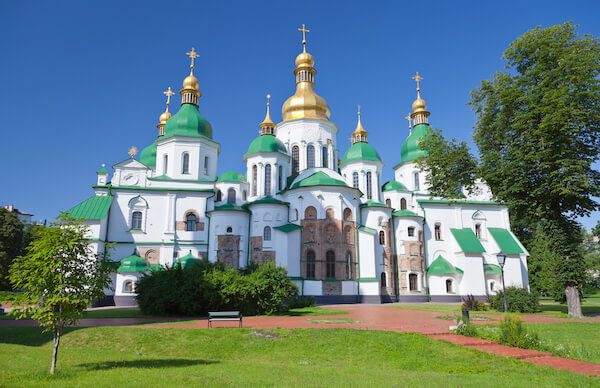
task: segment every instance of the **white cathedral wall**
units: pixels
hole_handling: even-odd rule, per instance
[[[422,230],[422,219],[415,217],[393,217],[394,227],[394,241],[396,249],[396,254],[399,255],[409,254],[409,252],[405,252],[405,248],[403,242],[407,241],[412,242],[418,241],[419,232],[423,231]],[[413,226],[414,230],[414,236],[408,236],[408,228]]]
[[[426,181],[426,174],[420,170],[416,164],[412,162],[408,162],[403,164],[402,164],[395,169],[394,174],[395,180],[405,185],[407,189],[412,191],[427,192],[429,186]],[[418,188],[415,181],[415,174],[419,175],[418,176]]]
[[[177,136],[162,138],[157,144],[157,156],[156,175],[166,175],[172,178],[179,179],[215,179],[217,170],[217,159],[219,148],[219,144],[200,138],[192,138]],[[182,174],[182,168],[183,154],[186,152],[190,154],[189,174]],[[164,159],[165,154],[168,156],[167,168],[165,170]],[[208,157],[208,164],[205,172],[205,157]]]
[[[271,164],[271,181],[269,195],[274,196],[280,191],[285,188],[286,178],[290,173],[289,168],[289,158],[283,154],[277,153],[256,153],[249,156],[246,161],[247,167],[246,175],[248,182],[248,200],[253,201],[266,196],[265,183],[265,165]],[[257,165],[257,172],[256,193],[253,193],[253,166]],[[280,187],[279,166],[282,166],[282,178]]]
[[[299,220],[303,219],[306,208],[313,206],[317,211],[317,219],[325,219],[327,209],[332,209],[335,215],[334,218],[340,221],[343,217],[343,212],[345,208],[350,208],[352,212],[353,221],[358,221],[358,193],[352,189],[335,186],[331,187],[324,186],[319,188],[310,187],[294,189],[286,192],[283,196],[283,200],[290,203],[290,220],[295,222],[295,210],[298,210]]]
[[[209,250],[208,257],[210,262],[217,262],[218,239],[218,235],[224,235],[228,234],[235,235],[240,235],[239,250],[240,250],[239,259],[239,266],[242,267],[246,266],[248,257],[248,221],[249,214],[241,211],[215,211],[210,213],[210,235]],[[233,228],[231,233],[227,233],[227,228],[229,227]]]
[[[456,255],[456,266],[462,269],[464,273],[460,282],[456,288],[459,294],[464,295],[471,294],[477,296],[486,295],[486,285],[483,264],[483,257],[479,254],[474,254],[462,255]]]
[[[390,205],[394,211],[401,210],[401,200],[404,198],[406,201],[406,209],[414,212],[418,214],[422,213],[419,207],[413,203],[413,197],[410,191],[395,191],[386,191],[382,193],[382,198],[381,202],[386,203],[386,200],[390,199]]]
[[[222,200],[218,202],[216,200],[216,194],[213,199],[215,206],[220,206],[228,203],[229,188],[235,190],[235,204],[239,206],[243,205],[248,199],[248,184],[233,182],[218,182],[215,186],[215,191],[220,190],[222,194]],[[246,200],[244,200],[244,191],[246,194]]]
[[[370,233],[363,231],[358,231],[358,239],[360,260],[359,263],[359,278],[378,278],[378,268],[375,254],[376,250],[375,243],[376,236]]]
[[[367,182],[367,173],[371,171],[371,176],[372,198],[369,199],[380,202],[382,199],[380,192],[382,183],[381,180],[381,175],[383,164],[380,162],[363,160],[365,161],[348,162],[343,165],[340,170],[345,182],[348,186],[353,187],[353,175],[355,171],[359,176],[359,185],[358,189],[363,193],[362,200],[368,200]]]

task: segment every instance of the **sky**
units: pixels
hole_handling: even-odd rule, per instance
[[[109,167],[127,158],[131,145],[141,150],[156,139],[158,118],[165,106],[164,90],[170,86],[177,94],[189,69],[189,58],[184,54],[194,47],[199,55],[195,71],[202,94],[198,109],[213,127],[213,139],[221,144],[218,173],[233,170],[245,173],[243,157],[265,114],[266,94],[271,94],[272,119],[281,121],[281,105],[295,91],[294,60],[302,48],[299,27],[304,23],[309,30],[307,49],[315,58],[317,93],[326,99],[332,111],[331,119],[339,128],[337,140],[340,156],[350,147],[349,136],[356,126],[357,107],[360,103],[362,124],[369,133],[369,143],[375,147],[385,163],[383,181],[393,179],[393,166],[400,161],[400,146],[410,132],[405,118],[416,95],[413,77],[417,71],[422,76],[421,95],[427,101],[432,126],[443,129],[445,135],[470,142],[476,117],[467,105],[471,91],[505,65],[501,54],[518,36],[539,25],[546,27],[571,20],[580,25],[577,32],[600,36],[600,1],[431,1],[425,2],[335,1],[269,2],[247,1],[99,1],[0,2],[0,128],[4,134],[0,156],[0,205],[12,204],[23,211],[34,214],[33,220],[54,220],[59,213],[92,196],[97,171],[103,162]],[[600,212],[580,220],[588,229],[597,223]],[[179,109],[180,96],[175,94],[170,112],[174,113]]]

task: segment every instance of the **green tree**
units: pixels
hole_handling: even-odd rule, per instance
[[[53,332],[53,349],[50,373],[54,375],[61,335],[65,326],[74,324],[85,314],[85,310],[92,302],[105,296],[103,290],[110,286],[110,268],[107,253],[95,253],[86,237],[88,228],[79,221],[62,214],[57,222],[46,228],[34,228],[32,232],[33,240],[27,248],[27,254],[16,259],[10,270],[9,277],[14,287],[24,291],[20,299],[22,304],[12,312],[18,319],[28,317],[35,319],[48,331]]]
[[[0,290],[11,290],[10,283],[8,279],[8,275],[9,269],[16,257],[21,254],[22,247],[24,224],[18,219],[17,215],[3,208],[0,208]]]
[[[600,149],[600,45],[597,38],[587,35],[579,35],[575,32],[576,26],[569,22],[543,29],[538,27],[517,38],[503,54],[507,70],[493,74],[492,80],[485,80],[472,92],[470,104],[477,115],[474,137],[480,156],[476,172],[490,187],[496,198],[509,206],[513,230],[526,245],[531,246],[532,233],[539,228],[545,228],[545,233],[560,242],[561,259],[556,263],[554,278],[565,292],[570,315],[582,316],[580,305],[580,292],[584,283],[586,269],[581,247],[581,226],[574,221],[577,216],[586,216],[600,207],[594,198],[600,196],[600,173],[592,167],[598,161]],[[445,166],[438,164],[428,167],[442,176],[446,173],[451,174],[462,166]],[[424,159],[425,165],[436,163],[436,157]],[[425,150],[431,156],[440,151],[433,147]]]

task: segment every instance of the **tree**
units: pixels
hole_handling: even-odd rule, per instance
[[[555,279],[564,291],[571,315],[582,316],[580,305],[580,294],[586,270],[581,249],[581,226],[574,221],[577,216],[586,216],[600,207],[594,198],[600,196],[600,173],[592,167],[598,161],[600,148],[600,45],[597,38],[575,33],[576,26],[569,22],[543,29],[538,27],[517,38],[503,54],[507,70],[493,74],[492,80],[485,80],[472,92],[470,104],[475,112],[477,120],[474,130],[474,140],[480,155],[477,173],[489,186],[497,199],[503,202],[509,207],[513,231],[528,246],[535,230],[541,227],[554,238],[565,244],[560,250],[561,258],[555,267]],[[451,173],[461,166],[442,166],[438,174]],[[424,148],[430,156],[440,151]],[[426,158],[425,164],[434,163],[436,158]]]
[[[8,277],[9,268],[15,259],[21,252],[22,247],[24,224],[18,219],[17,215],[3,208],[0,208],[0,290],[9,290],[11,289]]]
[[[85,310],[93,301],[105,296],[103,292],[110,284],[110,268],[107,253],[95,253],[86,237],[88,229],[81,221],[70,218],[63,213],[57,222],[46,228],[40,227],[32,229],[33,241],[27,248],[27,254],[16,259],[10,270],[9,276],[14,288],[23,290],[23,294],[20,298],[22,304],[12,312],[19,318],[31,317],[36,320],[47,330],[53,333],[53,349],[50,373],[54,374],[61,335],[65,326],[74,324],[85,314]]]

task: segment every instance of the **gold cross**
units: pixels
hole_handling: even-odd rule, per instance
[[[311,31],[305,28],[305,24],[302,24],[302,28],[298,28],[298,31],[301,31],[303,34],[303,38],[302,43],[304,47],[306,44],[306,38],[305,34],[308,32],[310,32]]]
[[[168,90],[163,92],[167,97],[167,108],[169,107],[170,103],[170,97],[174,95],[176,93],[172,92],[170,87],[168,87]]]
[[[195,52],[195,50],[193,46],[191,51],[186,53],[191,59],[191,66],[190,64],[191,69],[194,69],[194,59],[200,56]]]
[[[411,118],[410,113],[404,118],[408,120],[409,125],[409,129],[413,128],[412,127]]]
[[[270,106],[270,101],[271,95],[269,94],[266,95],[267,99],[267,106]]]
[[[137,148],[133,146],[129,149],[128,153],[131,157],[132,159],[137,153]]]
[[[361,111],[361,107],[362,106],[358,105],[358,116],[360,119]]]
[[[416,72],[416,75],[413,77],[411,78],[414,79],[416,81],[417,85],[417,91],[420,91],[420,87],[419,82],[424,79],[423,78],[419,76],[419,72]]]

